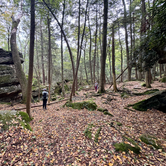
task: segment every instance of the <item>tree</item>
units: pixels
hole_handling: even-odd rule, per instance
[[[114,24],[112,27],[112,67],[113,81],[113,89],[115,92],[119,91],[117,90],[116,79],[115,66],[115,49],[114,36]]]
[[[126,5],[124,0],[122,0],[124,8],[124,21],[125,35],[126,48],[127,62],[127,66],[129,66],[128,68],[128,81],[131,81],[131,68],[129,65],[130,61],[129,51],[128,40],[127,24],[127,16]]]
[[[22,92],[22,98],[24,104],[26,102],[27,94],[27,82],[25,74],[23,71],[21,64],[21,63],[18,50],[17,47],[16,38],[17,28],[20,22],[20,18],[22,17],[22,13],[21,12],[16,20],[12,14],[11,18],[12,16],[12,20],[11,37],[10,42],[11,46],[11,50],[14,64],[16,71],[17,76],[21,86]]]
[[[104,91],[105,93],[105,87],[104,89],[105,81],[105,70],[106,58],[106,54],[107,38],[107,23],[108,7],[108,0],[104,0],[104,12],[103,27],[103,34],[102,45],[102,49],[101,64],[101,68],[100,83],[100,87],[99,92],[103,93]]]
[[[31,21],[30,26],[31,24],[30,35],[30,44],[29,59],[29,70],[28,79],[27,94],[26,110],[26,111],[30,118],[31,118],[31,112],[30,114],[31,105],[31,98],[32,86],[33,72],[33,68],[34,52],[34,46],[35,30],[35,0],[31,0]]]

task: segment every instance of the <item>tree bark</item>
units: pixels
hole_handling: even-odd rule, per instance
[[[45,5],[48,9],[54,18],[57,22],[59,27],[60,27],[62,33],[66,43],[69,53],[72,65],[73,75],[73,80],[75,76],[75,69],[74,64],[73,57],[71,49],[69,45],[69,43],[67,39],[67,37],[59,21],[56,16],[48,5],[45,1],[46,0],[41,0],[43,1]]]
[[[77,62],[77,66],[75,76],[73,81],[72,90],[70,96],[70,101],[72,101],[72,97],[73,91],[75,88],[75,84],[78,72],[79,65],[81,56],[81,49],[80,50],[79,57]],[[86,22],[87,16],[87,12],[89,1],[90,0],[87,0],[86,8],[85,13],[85,18],[83,31],[81,41],[80,48],[83,48],[82,47],[83,41],[85,33]]]
[[[127,66],[129,66],[128,70],[128,81],[131,81],[131,67],[129,65],[130,59],[129,53],[128,40],[127,24],[126,22],[127,20],[127,16],[126,5],[124,0],[122,0],[124,8],[124,21],[125,35],[126,50],[127,60]]]
[[[108,10],[108,0],[104,0],[104,13],[103,28],[103,38],[102,45],[103,43],[102,48],[101,64],[100,83],[100,87],[99,91],[100,93],[104,93],[105,91],[105,86],[104,88],[105,82],[105,69],[106,59],[106,55],[107,39],[107,26]]]
[[[44,54],[43,40],[43,36],[42,25],[41,21],[42,21],[40,18],[40,28],[41,42],[41,56],[42,70],[42,74],[43,82],[42,80],[44,86],[45,84],[45,68],[44,65],[45,67],[44,62],[44,57],[43,52]]]
[[[27,80],[22,68],[20,59],[19,54],[17,47],[16,38],[17,28],[19,24],[20,20],[20,19],[22,16],[23,15],[19,15],[19,16],[16,20],[13,15],[12,18],[12,22],[11,37],[10,42],[11,46],[11,50],[14,64],[16,71],[17,77],[21,86],[22,91],[22,95],[23,103],[27,102],[26,101],[27,95]]]
[[[91,78],[91,83],[93,83],[93,78],[92,78],[92,63],[91,62],[92,37],[91,37],[91,26],[90,26],[90,19],[89,19],[90,11],[89,11],[89,15],[88,15],[88,22],[89,22],[90,48],[89,48],[89,67],[90,67],[90,78]],[[90,9],[89,9],[90,10]]]
[[[121,53],[121,74],[123,71],[123,49],[120,37],[119,24],[118,22],[118,29],[119,41]],[[123,73],[121,76],[121,82],[123,82]]]
[[[49,89],[48,94],[49,92],[48,97],[48,103],[50,103],[51,91],[51,82],[52,74],[51,76],[52,72],[51,71],[52,65],[51,61],[52,63],[51,45],[51,34],[50,30],[51,32],[50,27],[50,19],[48,15],[47,19],[48,29],[48,48],[49,46],[48,51],[48,79]]]
[[[112,27],[112,67],[113,81],[113,89],[116,93],[118,90],[117,91],[116,79],[115,66],[115,50],[114,37],[114,24]]]
[[[62,95],[64,98],[65,94],[64,84],[64,80],[63,67],[63,35],[61,30],[61,68],[62,76],[61,74],[62,82]],[[63,28],[64,19],[65,7],[65,0],[64,1],[63,6],[62,19],[62,30]]]
[[[30,37],[30,45],[29,60],[29,68],[28,83],[27,92],[27,96],[26,111],[30,118],[31,118],[31,110],[30,112],[31,106],[31,97],[32,87],[33,71],[33,67],[34,51],[34,46],[35,30],[35,0],[31,0],[31,22]]]

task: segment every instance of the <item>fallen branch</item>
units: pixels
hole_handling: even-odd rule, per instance
[[[116,80],[127,70],[129,66],[127,66],[122,72],[116,79]],[[109,88],[110,89],[112,87],[113,83],[112,82]]]

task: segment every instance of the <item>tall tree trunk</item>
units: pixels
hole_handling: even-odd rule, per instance
[[[110,82],[112,82],[112,71],[111,67],[112,69],[111,60],[111,48],[110,47],[111,43],[111,39],[110,37],[108,46],[109,50],[108,48],[109,54],[108,52],[109,56],[109,60],[110,72],[109,70],[110,76]]]
[[[127,21],[126,23],[127,19],[126,5],[124,0],[122,0],[124,8],[124,21],[125,35],[126,50],[127,60],[127,66],[129,66],[128,68],[128,81],[131,81],[131,68],[129,65],[130,61],[129,51],[128,42],[128,38],[127,25]]]
[[[36,37],[36,52],[37,64],[37,68],[38,69],[34,68],[35,70],[38,82],[38,86],[39,90],[38,95],[38,99],[40,102],[40,77],[41,79],[40,70],[40,65],[38,64],[40,64],[39,60],[38,49],[37,45],[38,41],[37,38],[37,34]]]
[[[43,20],[40,19],[40,28],[41,42],[41,56],[42,70],[42,74],[43,82],[42,80],[44,86],[45,84],[45,68],[44,65],[45,67],[44,62],[44,57],[43,52],[44,54],[43,40],[43,35],[42,26],[42,22],[41,21]]]
[[[54,18],[57,22],[59,27],[60,27],[62,33],[66,43],[69,53],[72,65],[73,75],[73,80],[75,76],[75,70],[73,58],[72,52],[70,46],[66,35],[59,21],[54,13],[49,6],[45,1],[46,0],[42,0],[45,5],[48,9]]]
[[[61,74],[62,82],[62,95],[64,98],[65,94],[64,84],[64,80],[63,67],[63,35],[61,30],[61,68],[62,76]],[[62,30],[63,28],[64,19],[65,7],[65,0],[64,1],[63,6],[62,19]]]
[[[98,31],[97,32],[98,28],[97,13],[97,2],[96,5],[96,25],[95,38],[95,44],[94,57],[93,70],[93,83],[95,83],[96,79],[95,73],[97,73],[95,71],[96,61],[97,47],[97,33]]]
[[[51,45],[51,39],[50,24],[50,19],[48,15],[47,19],[48,29],[48,48],[49,46],[48,51],[48,77],[49,91],[48,99],[48,103],[50,103],[51,89],[51,82],[52,74],[51,76],[52,72],[51,71],[52,65],[51,61],[52,63]]]
[[[118,22],[118,29],[119,41],[121,53],[121,74],[123,71],[123,49],[120,37],[119,24]],[[121,76],[121,82],[123,82],[123,73]]]
[[[29,60],[29,72],[28,79],[27,94],[26,110],[26,111],[30,118],[31,118],[31,111],[30,113],[31,105],[31,97],[32,87],[33,71],[33,67],[34,51],[34,46],[35,30],[35,0],[31,0],[31,22],[30,26],[31,24],[30,35],[30,45]]]
[[[86,49],[87,37],[86,39],[84,51],[84,66],[86,77],[86,81],[88,84],[89,80],[88,82],[88,77],[86,65],[86,60],[85,59],[86,53]]]
[[[13,15],[12,18],[12,22],[11,37],[10,41],[11,45],[11,50],[14,64],[16,71],[17,77],[21,86],[22,91],[23,103],[27,102],[26,101],[27,95],[27,82],[25,74],[23,71],[21,64],[21,63],[18,50],[17,48],[16,37],[17,28],[19,24],[20,20],[20,19],[22,16],[23,15],[19,15],[19,16],[16,20]]]
[[[92,72],[92,66],[91,57],[92,43],[91,30],[90,21],[89,17],[90,13],[90,7],[89,9],[89,13],[88,18],[89,28],[90,42],[89,55],[89,61],[90,73],[91,83],[93,83]]]
[[[114,24],[112,27],[112,67],[113,81],[113,89],[116,93],[118,90],[117,91],[116,79],[115,66],[115,50],[114,37]]]
[[[135,17],[133,12],[133,49],[134,51],[135,49],[135,18],[134,17]],[[133,54],[134,58],[135,68],[135,77],[137,81],[138,79],[137,66],[136,58]]]
[[[77,63],[78,61],[79,56],[80,44],[80,15],[81,17],[80,9],[81,3],[80,5],[80,0],[79,0],[79,4],[78,9],[79,13],[78,18],[78,32],[77,37],[78,41],[77,46]],[[78,89],[78,78],[76,78],[76,84],[75,82],[76,92]],[[74,93],[73,95],[75,95]]]
[[[77,66],[75,76],[73,81],[72,90],[70,96],[70,101],[72,101],[72,97],[73,91],[75,88],[75,84],[78,72],[79,65],[81,56],[81,49],[80,50],[79,57],[77,62]],[[83,41],[85,33],[86,22],[87,16],[87,12],[89,1],[90,0],[87,0],[85,14],[85,18],[83,32],[82,34],[80,48],[83,48],[82,47]]]
[[[106,59],[106,55],[107,39],[107,26],[108,10],[108,0],[104,0],[104,14],[103,29],[103,40],[102,45],[103,43],[102,48],[104,49],[102,49],[101,64],[100,83],[100,87],[99,92],[103,93],[104,91],[105,93],[105,86],[104,88],[105,82],[105,69]]]

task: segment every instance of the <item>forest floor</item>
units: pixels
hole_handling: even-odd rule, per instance
[[[127,98],[121,98],[121,93],[107,93],[97,97],[90,97],[90,94],[96,93],[92,90],[86,91],[83,90],[78,92],[79,93],[75,98],[74,102],[78,102],[91,99],[96,103],[98,107],[105,108],[114,116],[105,115],[101,112],[97,111],[89,111],[85,109],[78,110],[67,107],[63,107],[65,101],[50,105],[48,105],[47,110],[43,110],[42,107],[36,107],[31,109],[32,115],[34,119],[30,122],[33,131],[26,130],[19,127],[12,127],[7,131],[0,134],[0,149],[5,145],[5,151],[0,154],[0,165],[32,165],[37,166],[48,165],[67,166],[71,165],[78,166],[128,166],[132,165],[145,166],[166,166],[166,114],[160,111],[153,109],[143,112],[134,110],[132,111],[124,108],[128,105],[140,101],[149,97],[149,95],[135,96],[130,96]],[[141,149],[140,154],[136,154],[129,150],[129,152],[120,152],[115,150],[114,144],[119,143],[123,141],[122,134],[133,139]],[[143,134],[147,134],[153,136],[159,140],[156,140],[162,144],[163,149],[156,149],[151,146],[144,143],[138,138]],[[140,82],[136,81],[132,81],[118,84],[118,88],[121,89],[124,87],[132,91],[141,92],[148,90],[141,86]],[[152,88],[162,90],[166,89],[166,84],[155,81],[152,85]],[[0,106],[0,110],[20,108],[25,106],[21,104],[18,104],[12,107],[2,104]],[[84,132],[88,127],[92,134],[92,138],[87,138]],[[99,133],[98,142],[95,142],[95,136],[99,128],[102,130]],[[113,100],[108,103],[106,99],[109,94]],[[84,99],[85,93],[88,94],[90,98]],[[132,143],[125,139],[125,143]],[[110,85],[106,85],[106,89],[108,89]],[[42,104],[41,102],[36,104]]]

